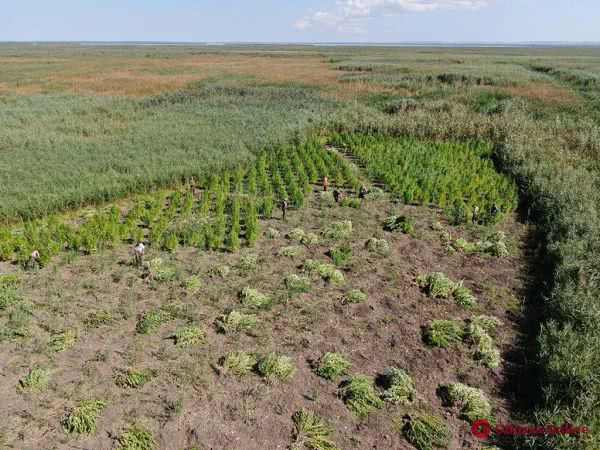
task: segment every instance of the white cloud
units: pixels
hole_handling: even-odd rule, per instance
[[[310,27],[318,27],[333,28],[339,31],[359,32],[364,31],[361,26],[361,22],[365,19],[381,16],[388,17],[397,15],[403,12],[428,12],[449,9],[461,9],[474,10],[488,6],[490,0],[337,0],[334,6],[329,10],[317,11],[298,20],[294,26],[299,29],[306,29]]]

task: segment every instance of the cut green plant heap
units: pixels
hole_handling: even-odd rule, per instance
[[[440,387],[440,392],[443,399],[452,406],[459,406],[461,409],[461,417],[471,423],[478,419],[485,419],[492,423],[494,422],[492,416],[492,407],[489,401],[480,389],[475,388],[459,383],[451,383],[451,384]]]
[[[247,286],[239,294],[242,304],[247,307],[254,309],[269,309],[272,305],[272,299],[271,297],[261,293],[257,290]]]
[[[384,230],[392,232],[401,232],[405,234],[413,234],[415,231],[416,220],[413,216],[400,215],[398,216],[392,216],[385,220],[384,225]]]
[[[477,299],[472,293],[470,289],[466,288],[461,282],[453,282],[446,274],[439,272],[435,272],[430,274],[418,276],[416,280],[418,285],[426,294],[432,298],[441,298],[446,299],[452,296],[455,300],[456,304],[466,309],[471,309],[477,305]]]
[[[272,352],[258,356],[257,370],[259,374],[270,379],[274,379],[285,382],[289,382],[294,376],[297,370],[291,358],[287,356]]]
[[[137,423],[129,425],[118,438],[118,450],[154,450],[156,445],[154,438],[151,432],[142,425]]]
[[[461,342],[463,338],[463,328],[461,324],[455,321],[449,320],[433,320],[424,333],[424,339],[427,344],[431,346],[444,348],[449,346],[449,345]]]
[[[96,423],[100,412],[108,406],[108,402],[97,400],[85,400],[78,403],[76,407],[72,409],[65,419],[63,425],[65,430],[68,434],[83,435],[93,435],[96,431]]]
[[[327,352],[315,364],[315,373],[320,376],[329,380],[333,380],[342,376],[346,375],[348,369],[350,368],[351,364],[342,353]]]
[[[373,378],[365,375],[355,375],[342,385],[339,392],[341,397],[351,411],[360,418],[365,418],[375,410],[383,407],[384,403],[377,392]]]
[[[409,419],[402,429],[403,434],[409,443],[419,450],[432,450],[436,448],[446,448],[450,445],[452,438],[452,434],[445,423],[440,418],[430,415],[420,415]]]
[[[32,368],[26,376],[19,380],[19,384],[17,388],[20,392],[27,393],[32,393],[41,392],[47,389],[51,376],[52,372],[50,370],[41,368]]]
[[[227,333],[245,331],[249,331],[256,327],[257,321],[257,316],[253,314],[246,314],[236,310],[234,310],[227,314],[222,315],[215,320],[215,324],[219,332],[223,333]]]
[[[331,440],[331,436],[335,431],[327,421],[313,412],[305,410],[297,411],[293,416],[293,421],[295,426],[294,441],[291,447],[292,450],[302,450],[305,448],[311,450],[338,450],[336,444]]]
[[[380,376],[380,384],[384,390],[382,396],[385,401],[393,403],[410,404],[415,399],[416,393],[413,380],[412,379],[405,370],[393,367],[385,368]]]

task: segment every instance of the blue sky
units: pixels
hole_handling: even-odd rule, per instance
[[[154,41],[243,42],[324,42],[477,41],[491,42],[548,41],[600,41],[600,0],[312,0],[224,0],[214,1],[192,0],[0,0],[0,41],[13,40],[35,41],[40,40]]]

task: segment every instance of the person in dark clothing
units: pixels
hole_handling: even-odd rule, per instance
[[[368,190],[365,185],[363,185],[360,187],[359,194],[359,198],[361,199],[365,199],[368,192]]]
[[[333,192],[333,196],[336,203],[340,203],[339,202],[341,198],[341,194],[336,187]]]
[[[289,203],[287,199],[281,200],[280,207],[282,211],[282,219],[285,220],[286,218],[286,213],[289,207]]]
[[[498,214],[499,214],[500,210],[497,204],[495,203],[494,203],[491,209],[491,214],[493,219],[494,218],[495,219]]]

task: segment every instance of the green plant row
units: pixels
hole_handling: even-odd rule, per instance
[[[253,247],[259,236],[258,217],[270,218],[280,201],[287,199],[291,208],[302,208],[305,196],[311,189],[311,185],[326,176],[340,185],[356,187],[358,182],[347,162],[337,154],[323,150],[321,142],[314,137],[299,145],[283,145],[261,152],[251,165],[209,176],[172,191],[160,190],[150,195],[139,196],[125,213],[115,205],[101,209],[84,211],[80,218],[69,220],[56,216],[27,222],[21,225],[0,227],[0,261],[16,261],[24,265],[44,266],[60,251],[69,250],[90,254],[123,242],[131,243],[142,242],[163,250],[172,251],[181,245],[210,250],[228,249],[235,252],[243,243]],[[40,253],[34,261],[31,256],[35,250]]]
[[[497,172],[490,157],[492,146],[485,144],[468,144],[453,142],[426,142],[408,138],[397,138],[379,134],[370,135],[343,132],[335,134],[332,139],[341,147],[346,148],[366,166],[371,177],[380,180],[394,193],[400,196],[408,205],[413,203],[436,206],[447,209],[448,214],[454,222],[461,223],[472,219],[474,213],[478,221],[491,224],[516,208],[518,199],[516,185],[507,177]]]

